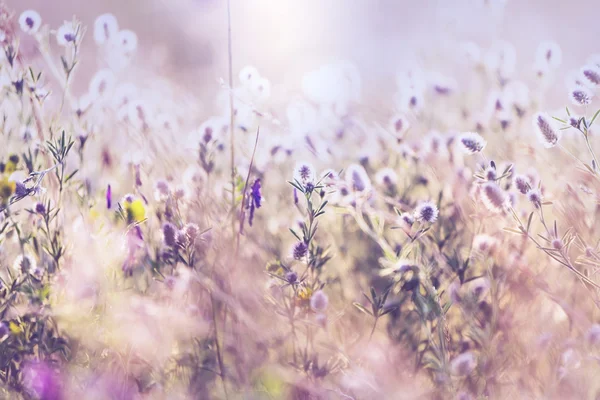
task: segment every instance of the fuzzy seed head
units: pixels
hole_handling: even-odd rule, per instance
[[[462,146],[463,151],[468,154],[473,154],[481,152],[485,147],[487,143],[483,137],[477,133],[473,132],[466,132],[459,137],[459,141]]]
[[[536,209],[540,209],[542,202],[542,195],[540,190],[536,188],[537,189],[532,189],[528,192],[527,193],[527,197],[529,201],[533,204]]]
[[[582,86],[574,88],[570,92],[570,99],[572,103],[577,106],[584,106],[589,105],[592,101],[593,97],[593,93],[588,89]]]
[[[556,146],[561,137],[560,131],[556,129],[555,125],[553,121],[549,115],[545,113],[538,113],[534,115],[533,122],[533,126],[537,134],[539,140],[546,148],[550,148]]]
[[[345,173],[346,182],[349,188],[357,192],[366,192],[370,190],[372,186],[371,181],[365,169],[361,165],[357,164],[353,164],[348,167]]]
[[[525,194],[530,190],[532,185],[530,180],[527,176],[523,175],[516,175],[514,178],[514,184],[517,189],[520,193]]]
[[[482,186],[481,191],[481,197],[484,204],[486,208],[490,211],[497,213],[503,211],[507,203],[508,198],[506,194],[496,183],[492,182],[488,182]]]
[[[586,65],[588,66],[584,66],[581,70],[582,75],[590,85],[591,86],[600,86],[600,67],[599,67],[595,65]]]

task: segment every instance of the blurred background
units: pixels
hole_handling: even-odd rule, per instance
[[[595,1],[530,0],[526,1],[494,0],[400,0],[396,1],[370,0],[231,0],[233,35],[234,72],[249,64],[254,65],[275,84],[284,84],[290,89],[299,84],[298,76],[322,63],[343,59],[356,63],[361,73],[365,88],[376,91],[406,61],[421,53],[431,55],[433,50],[451,52],[456,39],[471,40],[484,47],[499,39],[510,41],[517,47],[517,55],[520,60],[532,59],[536,47],[542,40],[553,40],[562,46],[564,55],[563,66],[565,70],[581,64],[590,53],[600,50],[595,40],[600,34],[599,16],[593,10]],[[137,32],[140,42],[140,57],[146,67],[194,81],[194,90],[200,91],[227,76],[227,13],[226,0],[8,0],[7,4],[18,13],[30,8],[37,10],[52,27],[57,27],[65,20],[75,15],[90,27],[97,15],[110,12],[118,18],[120,26]],[[88,35],[87,41],[92,47],[93,39]]]

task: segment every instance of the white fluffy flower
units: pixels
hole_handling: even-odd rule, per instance
[[[77,39],[78,31],[77,27],[74,22],[65,21],[62,26],[58,29],[56,34],[57,42],[60,46],[74,45]]]
[[[106,43],[116,36],[118,32],[118,24],[117,20],[115,16],[109,13],[103,14],[97,17],[94,23],[94,38],[95,42],[99,45]]]
[[[473,132],[466,132],[459,136],[459,141],[464,152],[468,154],[474,154],[482,151],[485,147],[487,143],[483,137],[477,133]]]
[[[19,24],[22,31],[29,34],[33,34],[37,32],[41,25],[42,20],[40,14],[34,10],[26,10],[20,15],[19,20]]]

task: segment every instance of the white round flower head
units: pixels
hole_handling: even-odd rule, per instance
[[[264,101],[270,97],[271,93],[271,85],[269,80],[261,77],[252,83],[251,89],[254,95],[258,101]]]
[[[394,186],[397,182],[397,178],[398,178],[396,173],[393,169],[389,168],[383,168],[376,173],[375,179],[378,185],[385,187]]]
[[[328,303],[328,296],[321,290],[317,290],[319,291],[314,292],[311,297],[310,302],[311,309],[316,312],[323,312],[327,309]]]
[[[533,120],[533,127],[537,134],[539,140],[546,148],[550,148],[556,146],[561,137],[561,131],[555,128],[555,124],[552,118],[546,113],[541,112],[534,115]]]
[[[434,223],[438,219],[439,211],[437,207],[434,203],[430,201],[426,201],[419,204],[416,208],[414,212],[414,218],[418,221],[428,223]]]
[[[261,78],[259,73],[257,69],[253,66],[249,65],[243,68],[242,68],[239,74],[239,78],[241,83],[244,84],[248,84],[249,86],[254,82],[258,81]]]
[[[409,128],[410,127],[410,123],[407,118],[403,115],[397,115],[391,118],[389,126],[391,131],[396,138],[401,139],[402,137]]]
[[[371,181],[366,171],[361,165],[357,164],[351,164],[347,169],[345,173],[345,179],[348,187],[357,192],[366,192],[370,190],[372,186]]]
[[[138,38],[136,33],[130,30],[120,30],[115,37],[115,41],[117,45],[124,53],[129,53],[134,52],[137,48],[138,42]]]
[[[581,74],[587,82],[589,86],[596,87],[600,86],[600,67],[594,64],[590,64],[585,66],[581,70]]]
[[[583,86],[580,86],[575,88],[570,91],[570,99],[572,104],[578,106],[585,106],[589,105],[592,101],[593,97],[593,93],[587,88]]]
[[[314,184],[316,175],[314,167],[310,164],[305,162],[299,162],[295,167],[293,176],[295,180],[299,181],[301,184],[305,185],[310,184]]]
[[[56,33],[57,43],[61,46],[65,47],[67,46],[74,45],[77,39],[78,33],[78,29],[74,22],[70,21],[65,21],[59,28]]]
[[[118,27],[118,23],[116,17],[110,13],[106,13],[101,15],[97,17],[94,23],[94,38],[95,42],[99,45],[106,43],[116,36],[119,31]]]
[[[536,63],[550,67],[552,69],[556,69],[561,65],[562,61],[562,52],[560,47],[557,43],[550,41],[544,41],[538,45],[536,52]]]
[[[480,152],[484,149],[487,144],[486,140],[482,136],[477,133],[473,132],[467,132],[460,135],[459,140],[461,147],[465,153],[470,154],[474,154]]]
[[[20,15],[19,20],[19,24],[22,31],[29,34],[35,34],[39,30],[42,21],[39,13],[33,10],[26,10]]]
[[[116,79],[113,72],[109,69],[100,69],[94,76],[90,82],[89,87],[89,92],[91,96],[95,99],[99,98],[107,94],[114,88]]]

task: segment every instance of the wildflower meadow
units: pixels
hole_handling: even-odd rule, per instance
[[[257,0],[97,1],[4,0],[0,8],[0,399],[183,399],[458,399],[600,399],[600,223],[600,101],[599,4],[583,0],[567,5],[510,0],[336,1]],[[406,27],[417,25],[430,33],[423,37]]]

